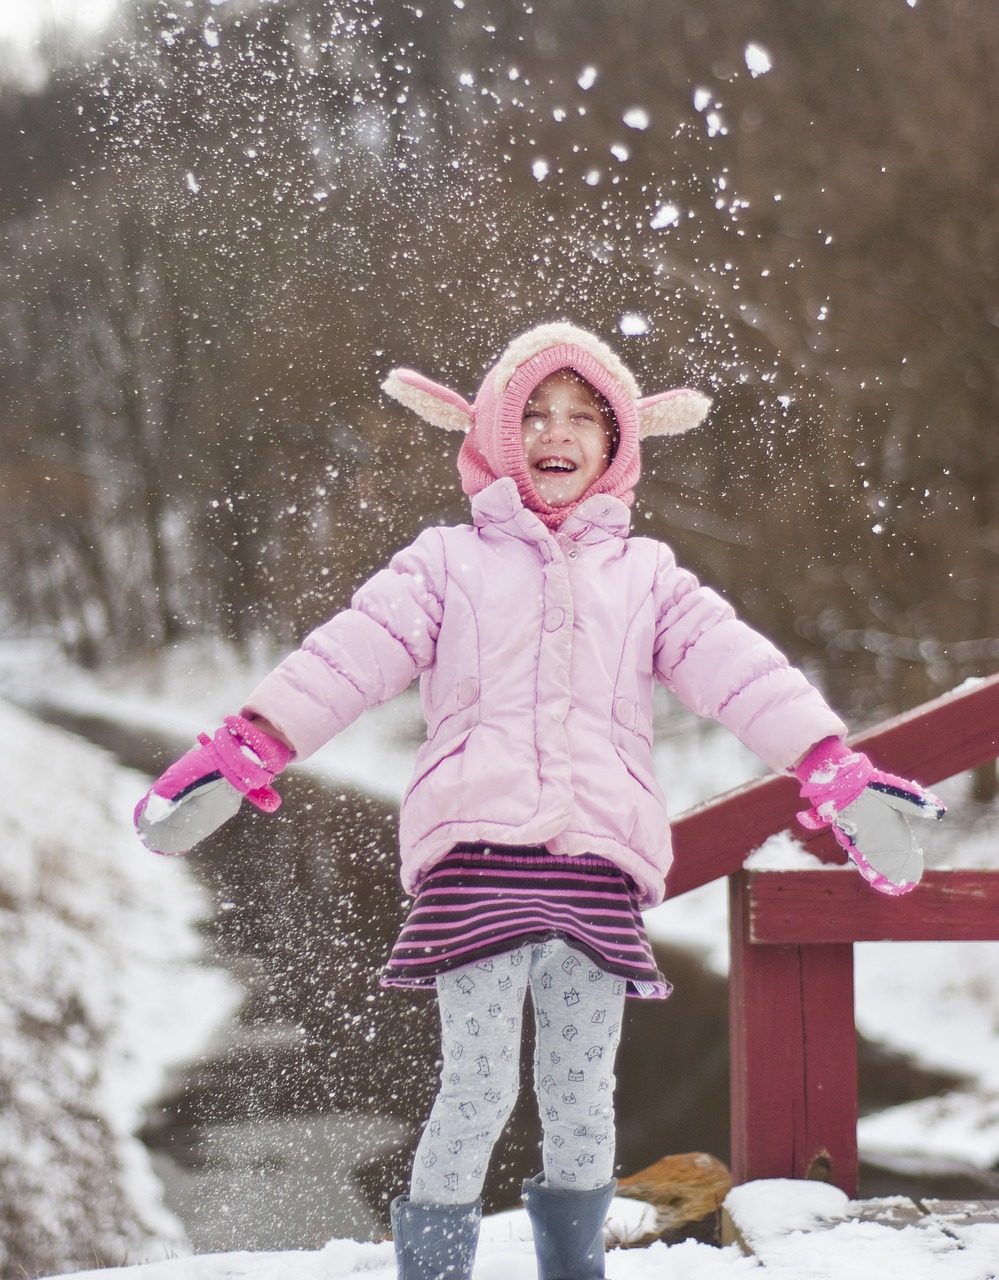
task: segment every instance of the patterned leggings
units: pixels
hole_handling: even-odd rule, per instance
[[[611,1180],[614,1160],[614,1062],[620,1039],[626,980],[607,973],[561,939],[531,944],[438,976],[437,987],[442,1026],[441,1086],[415,1155],[410,1192],[411,1201],[444,1205],[471,1203],[480,1195],[492,1149],[508,1119],[518,1093],[519,1052],[525,995],[530,986],[536,1021],[535,1084],[543,1130],[543,1165],[546,1184],[591,1190]]]

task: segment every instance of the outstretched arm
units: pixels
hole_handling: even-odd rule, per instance
[[[429,529],[356,592],[350,607],[318,628],[250,693],[242,713],[267,723],[270,731],[292,746],[299,758],[305,758],[355,720],[366,708],[381,704],[401,692],[433,663],[443,612],[444,582],[444,553],[439,531]]]
[[[867,757],[845,746],[846,728],[818,692],[768,640],[741,622],[723,599],[676,565],[665,547],[657,584],[659,599],[656,658],[656,674],[694,711],[718,719],[778,772],[791,771],[803,785],[801,795],[814,806],[797,816],[812,831],[826,826],[867,881],[879,892],[897,896],[914,889],[922,874],[923,856],[909,823],[909,818],[942,818],[945,806],[918,784],[877,770]]]
[[[695,713],[718,720],[778,773],[789,769],[817,742],[830,736],[845,737],[848,729],[815,688],[769,640],[740,620],[727,602],[714,591],[701,585],[693,574],[677,565],[668,547],[662,545],[655,589],[657,616],[654,667],[656,676]]]
[[[395,696],[432,663],[443,610],[443,557],[439,539],[431,529],[358,590],[350,607],[317,629],[252,692],[240,716],[229,717],[213,736],[199,735],[199,743],[160,777],[136,808],[134,822],[140,838],[153,852],[185,853],[237,813],[244,796],[263,811],[272,812],[281,802],[270,783],[293,757],[305,758],[370,707]]]

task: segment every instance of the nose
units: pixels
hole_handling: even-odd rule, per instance
[[[567,416],[555,412],[549,414],[541,434],[541,439],[550,443],[557,441],[569,440],[573,438],[573,428],[571,419]]]

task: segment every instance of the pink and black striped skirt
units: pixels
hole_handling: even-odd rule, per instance
[[[432,987],[438,974],[515,948],[527,942],[562,937],[606,971],[628,979],[628,994],[644,998],[666,998],[672,989],[657,967],[630,880],[617,866],[597,856],[557,857],[538,847],[458,844],[427,873],[380,979],[383,986]]]

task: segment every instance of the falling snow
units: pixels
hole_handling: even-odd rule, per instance
[[[750,43],[745,46],[744,56],[746,67],[754,78],[758,77],[767,73],[772,69],[772,63],[769,53],[760,44]]]
[[[643,315],[636,313],[625,313],[619,318],[618,327],[621,333],[627,336],[639,336],[649,332],[651,327],[649,320]]]
[[[652,122],[648,112],[644,108],[634,107],[625,112],[622,118],[624,123],[630,128],[637,130],[647,130]]]
[[[650,227],[656,230],[678,225],[682,215],[679,207],[671,203],[664,203],[657,207],[650,220]]]
[[[998,60],[989,6],[971,6],[961,23],[936,24],[933,5],[891,4],[892,40],[871,40],[871,4],[846,0],[828,33],[805,21],[769,49],[747,35],[778,30],[763,10],[734,45],[724,9],[698,11],[677,35],[663,6],[647,5],[639,43],[617,51],[618,10],[597,5],[569,32],[540,5],[423,4],[132,4],[134,31],[84,64],[74,55],[9,96],[9,173],[0,372],[9,420],[1,461],[0,633],[52,637],[99,669],[192,635],[239,637],[240,663],[262,636],[290,644],[423,524],[466,518],[452,446],[402,422],[377,394],[387,366],[406,361],[469,391],[492,351],[539,315],[566,314],[618,341],[651,390],[666,380],[701,386],[717,398],[710,431],[696,441],[649,447],[634,519],[642,532],[690,540],[705,574],[769,630],[775,626],[858,717],[892,712],[999,662],[991,613],[997,309],[988,264],[996,259],[991,170],[992,80],[966,71]],[[27,949],[26,971],[56,970],[101,1033],[85,1055],[56,1052],[38,1115],[92,1065],[129,1098],[128,1115],[102,1095],[92,1104],[112,1138],[138,1240],[174,1238],[156,1207],[132,1121],[171,1057],[137,1009],[151,990],[171,1035],[175,1018],[152,953],[110,930],[93,888],[115,882],[132,776],[17,713],[3,718],[16,754],[5,800],[9,884],[20,891],[44,837],[90,928],[82,940],[67,936],[65,902],[28,924],[57,934],[61,950]],[[914,952],[901,979],[869,951],[857,951],[861,1020],[924,1059],[971,1066],[968,1091],[863,1122],[864,1141],[891,1157],[998,1160],[994,958],[967,945],[965,963]],[[406,743],[372,735],[330,745],[323,767],[392,798],[406,774]],[[179,986],[192,980],[189,884],[175,874],[152,907],[130,868],[119,884],[126,924],[156,909],[174,956]],[[752,1269],[741,1257],[694,1248],[616,1260],[621,1275],[676,1271],[694,1280]],[[384,1263],[385,1249],[341,1243],[297,1263],[319,1276]],[[667,928],[715,957],[723,927],[686,900]],[[137,1066],[110,1031],[114,1004],[122,1027],[161,1055]],[[86,776],[111,797],[102,817],[89,791],[68,802],[60,780]],[[670,787],[691,793],[695,760],[669,758]],[[483,1259],[481,1276],[530,1265],[513,1249]],[[197,1260],[190,1275],[239,1274],[244,1262]],[[80,1202],[41,1186],[54,1220]],[[788,1254],[786,1277],[822,1274]],[[872,1248],[871,1271],[903,1267]],[[12,85],[27,57],[5,57]],[[7,1130],[0,1155],[22,1152]],[[60,39],[35,44],[61,58]]]

